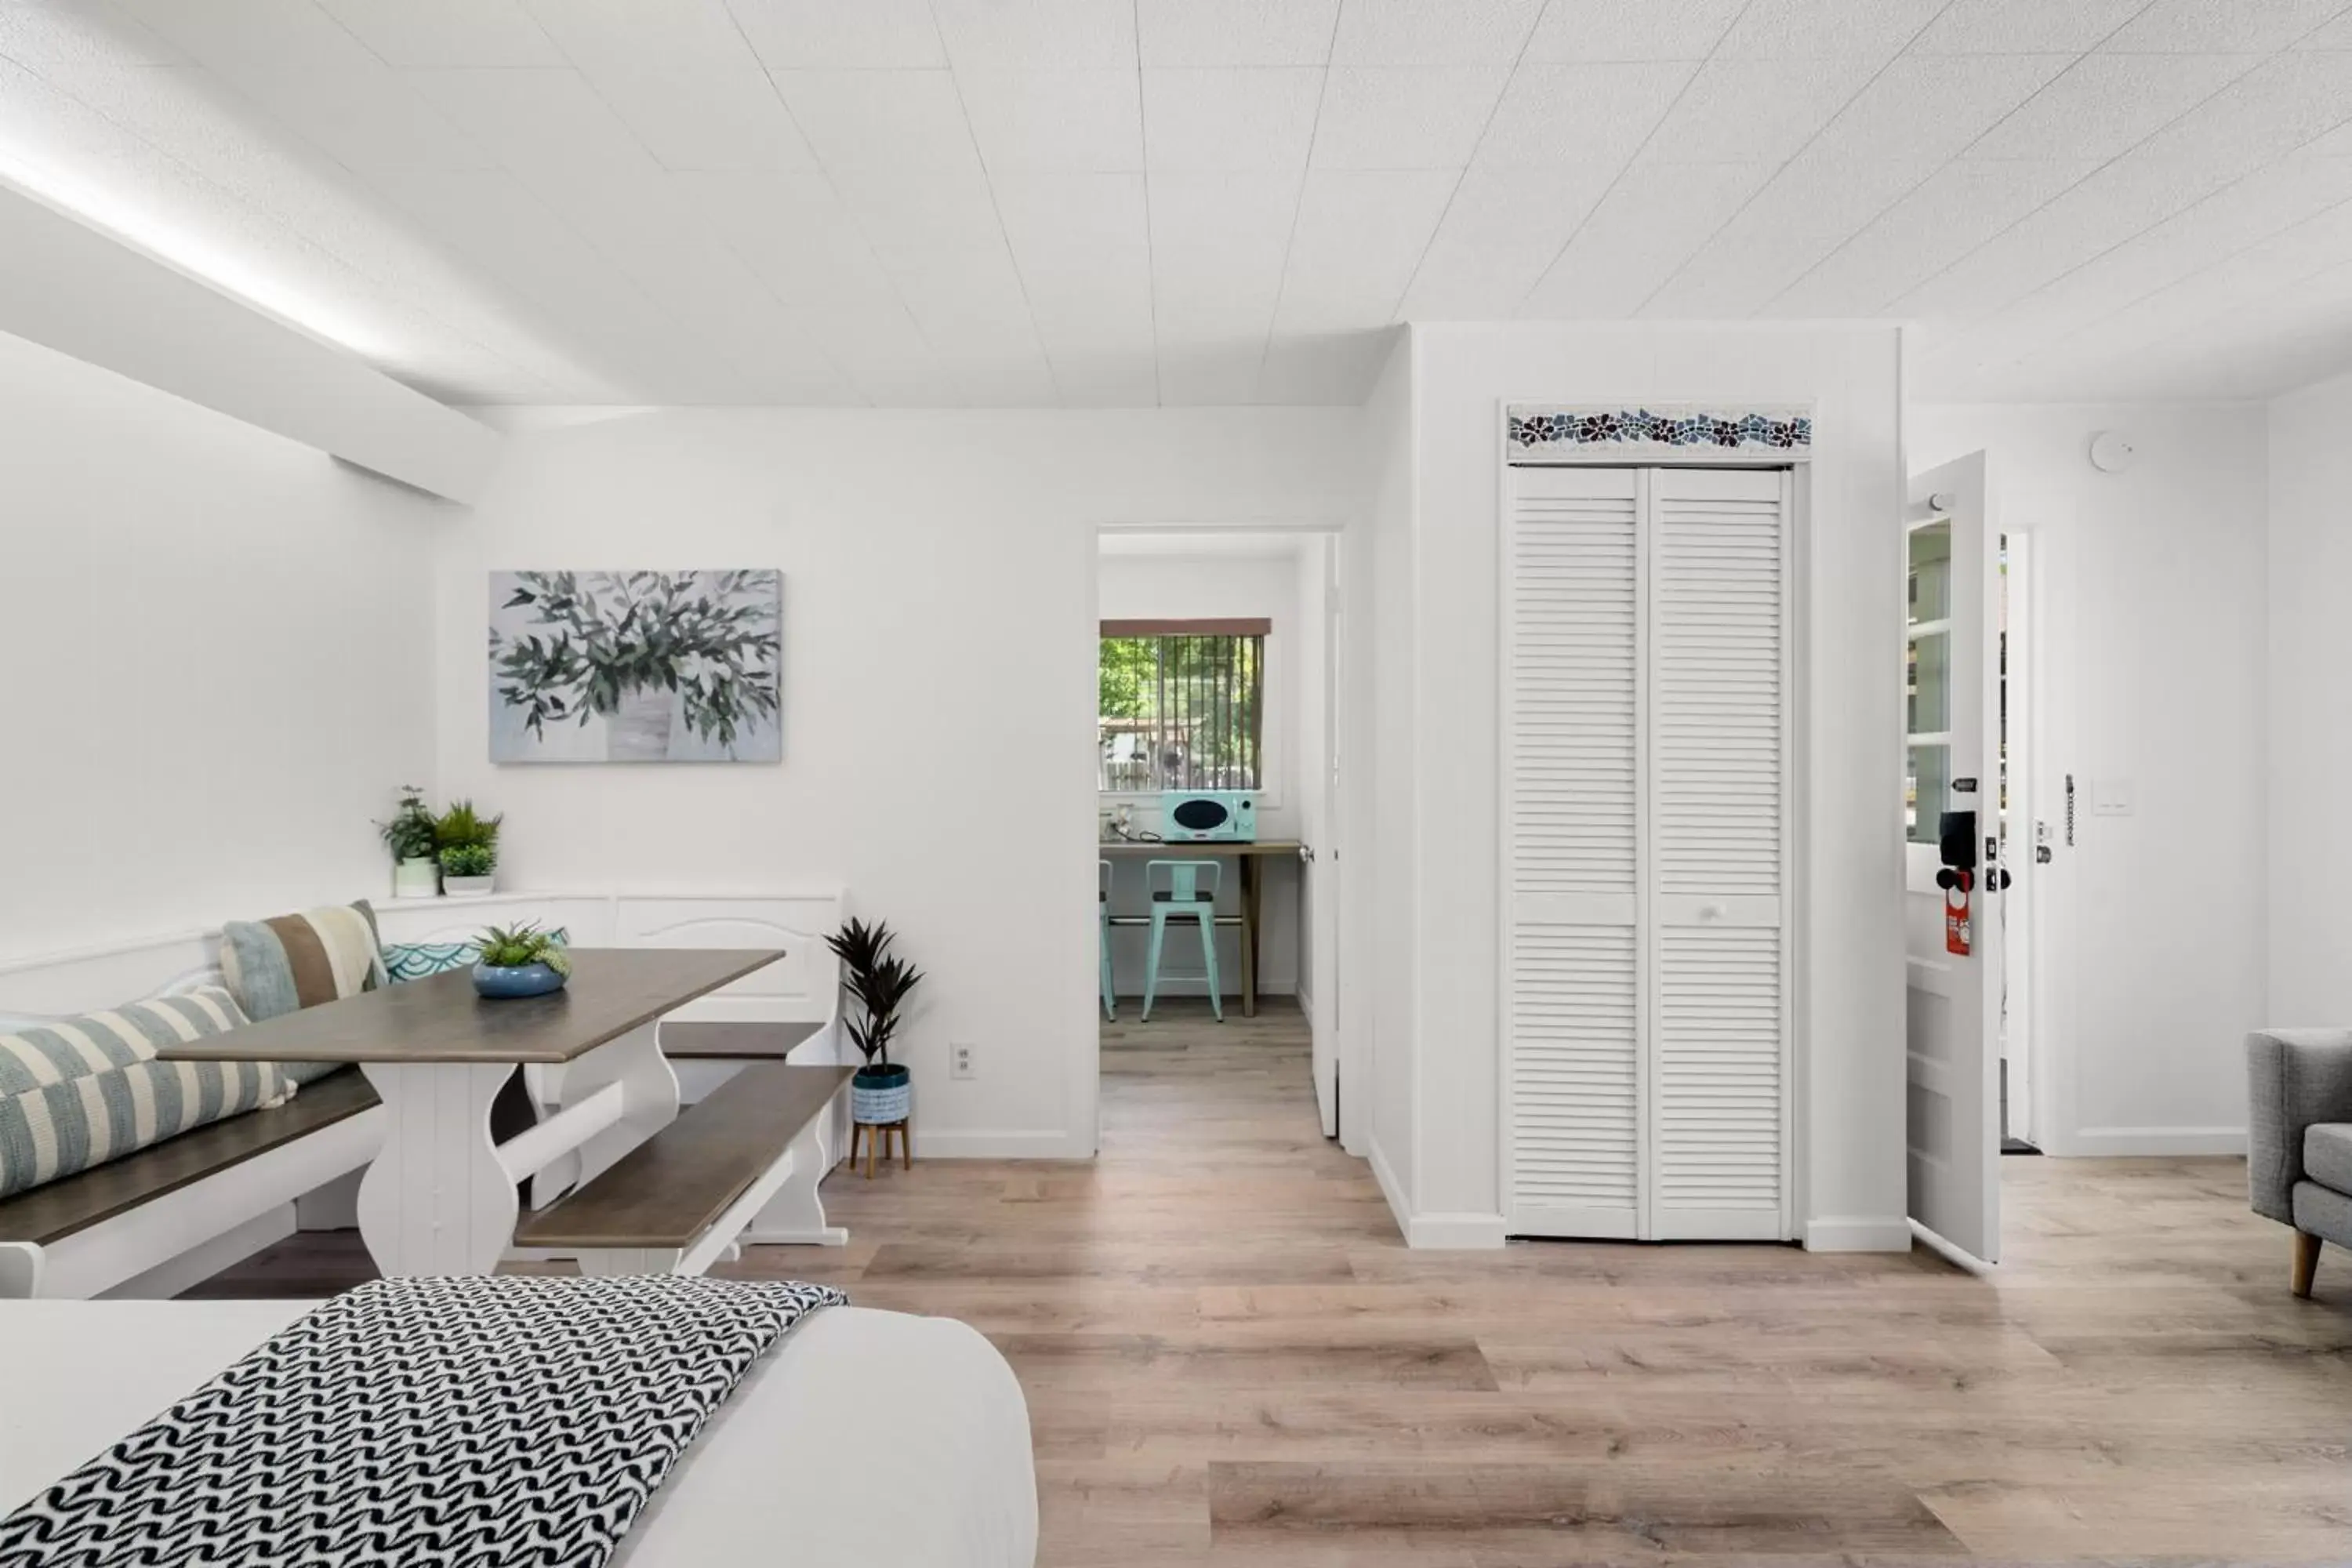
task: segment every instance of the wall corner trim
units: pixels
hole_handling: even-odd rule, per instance
[[[1803,1241],[1806,1250],[1818,1252],[1909,1252],[1914,1239],[1908,1218],[1899,1214],[1889,1216],[1820,1216],[1806,1221]]]

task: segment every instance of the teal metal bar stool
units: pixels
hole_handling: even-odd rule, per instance
[[[1098,937],[1100,999],[1106,1019],[1116,1021],[1114,984],[1111,951],[1111,930],[1108,900],[1113,879],[1113,863],[1106,858],[1098,861],[1098,884],[1099,933]]]
[[[1222,861],[1152,859],[1146,864],[1147,887],[1151,900],[1151,933],[1142,1017],[1148,1023],[1155,998],[1168,923],[1172,919],[1192,921],[1201,934],[1208,994],[1216,1020],[1223,1022],[1221,989],[1215,947],[1214,903],[1222,882]]]

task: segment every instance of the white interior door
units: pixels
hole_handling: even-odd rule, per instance
[[[1339,973],[1341,889],[1342,737],[1344,623],[1339,556],[1342,542],[1334,536],[1318,553],[1323,578],[1324,625],[1304,631],[1323,637],[1321,713],[1323,776],[1308,782],[1307,789],[1321,791],[1321,804],[1304,872],[1310,920],[1310,993],[1314,1005],[1310,1019],[1312,1073],[1321,1128],[1326,1137],[1339,1136],[1339,1038],[1342,1025]]]
[[[1789,471],[1679,469],[1653,473],[1649,520],[1650,933],[1652,986],[1649,1118],[1655,1166],[1646,1236],[1658,1238],[1778,1239],[1790,1235],[1790,957],[1787,930],[1790,799],[1789,582],[1794,476]]]
[[[1650,472],[1637,469],[1515,468],[1508,471],[1504,546],[1502,882],[1506,1225],[1511,1234],[1632,1237],[1641,1235],[1649,1184],[1642,1045],[1647,959],[1643,948],[1647,757],[1644,531]]]
[[[1906,988],[1908,1214],[1947,1245],[1987,1262],[1998,1260],[2000,1237],[1998,1110],[2003,924],[1999,915],[2000,847],[1999,531],[1989,511],[1986,457],[1979,452],[1913,478],[1908,524],[1909,555],[1906,860]],[[1946,812],[1973,812],[1974,886],[1968,890],[1964,943],[1949,891],[1938,885],[1940,825]]]

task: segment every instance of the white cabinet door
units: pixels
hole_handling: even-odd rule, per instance
[[[1789,558],[1793,477],[1787,470],[1659,470],[1652,476],[1649,521],[1652,885],[1648,937],[1654,988],[1647,1102],[1654,1163],[1648,1236],[1663,1238],[1776,1239],[1789,1235],[1789,998],[1786,888],[1790,831]]]
[[[1502,708],[1506,1228],[1514,1234],[1633,1237],[1640,1233],[1645,1158],[1642,1098],[1641,837],[1643,798],[1642,516],[1648,477],[1638,470],[1510,469],[1505,534]]]
[[[1907,760],[1911,787],[1906,850],[1906,1134],[1909,1215],[1948,1245],[1986,1262],[1997,1261],[2000,1243],[1998,1091],[2003,931],[1995,900],[2001,762],[1999,750],[1999,533],[1989,513],[1986,456],[1978,452],[1914,478],[1911,496]],[[1939,822],[1945,811],[1976,813],[1972,837],[1977,855],[1965,954],[1947,929],[1947,890],[1937,886]]]

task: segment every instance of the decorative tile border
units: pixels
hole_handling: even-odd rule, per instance
[[[1618,405],[1507,405],[1505,410],[1507,425],[1507,460],[1514,466],[1661,459],[1684,464],[1728,463],[1791,463],[1811,459],[1813,419],[1809,406],[1708,407],[1690,404],[1629,407]]]

